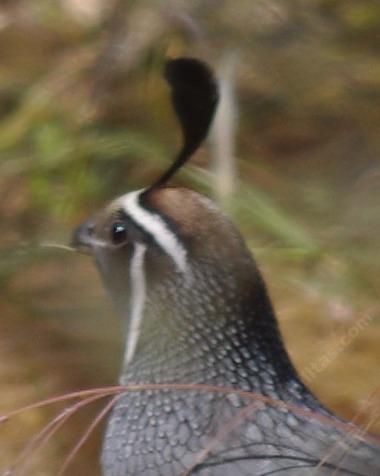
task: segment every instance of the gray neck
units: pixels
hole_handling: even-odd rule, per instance
[[[228,386],[257,392],[278,398],[289,399],[289,392],[299,400],[303,400],[308,392],[300,381],[284,347],[264,284],[255,268],[252,277],[252,286],[243,287],[226,271],[213,269],[206,264],[192,268],[192,274],[190,278],[180,273],[175,274],[173,279],[154,286],[148,286],[149,292],[146,298],[140,335],[134,358],[121,370],[120,383],[199,383]]]

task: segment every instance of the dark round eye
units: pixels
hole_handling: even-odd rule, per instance
[[[111,229],[111,233],[112,241],[116,244],[118,244],[126,240],[126,227],[124,223],[122,222],[115,222],[114,224],[113,222]]]

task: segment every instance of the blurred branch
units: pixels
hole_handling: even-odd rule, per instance
[[[228,208],[236,188],[236,183],[235,146],[235,139],[238,120],[238,116],[235,92],[235,79],[240,57],[239,51],[228,51],[224,56],[220,62],[218,73],[220,100],[214,121],[211,133],[211,138],[212,152],[214,159],[215,190],[217,199],[222,206]]]

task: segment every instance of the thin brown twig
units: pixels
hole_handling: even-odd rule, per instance
[[[121,391],[126,390],[126,386],[109,386],[105,387],[101,387],[93,389],[87,389],[76,391],[61,395],[49,398],[17,409],[10,412],[6,414],[0,415],[0,424],[4,423],[10,419],[22,413],[38,408],[52,404],[61,402],[72,399],[85,398],[92,395],[96,394],[105,393],[111,394],[118,393]]]
[[[80,449],[83,445],[88,439],[95,428],[112,408],[116,401],[123,395],[115,395],[108,403],[98,414],[95,418],[91,423],[78,442],[70,452],[66,458],[60,470],[56,476],[62,476],[77,454]]]
[[[378,387],[370,394],[369,401],[366,406],[359,408],[353,417],[348,425],[348,431],[329,448],[324,457],[320,460],[318,464],[315,468],[311,476],[317,476],[319,471],[326,462],[330,456],[332,456],[335,450],[339,450],[338,446],[341,442],[345,443],[349,446],[349,440],[352,436],[356,437],[356,443],[357,445],[362,436],[365,436],[373,420],[371,420],[363,427],[351,426],[351,424],[356,424],[362,414],[369,405],[371,401],[380,391],[380,387]],[[336,474],[348,453],[345,455],[343,455],[336,470],[334,471],[333,475]],[[351,442],[351,449],[354,447],[353,442]]]
[[[328,425],[332,425],[338,429],[347,430],[352,430],[352,425],[338,420],[331,416],[324,415],[308,409],[299,407],[298,405],[286,402],[251,391],[240,390],[232,387],[219,386],[202,384],[178,384],[161,383],[157,384],[130,384],[126,385],[102,387],[94,389],[87,389],[47,399],[11,412],[0,417],[0,422],[8,419],[20,413],[36,408],[54,403],[76,398],[82,398],[91,395],[102,393],[117,394],[123,392],[133,391],[162,390],[176,390],[180,391],[195,390],[203,392],[213,392],[227,395],[232,393],[238,395],[243,398],[252,399],[271,405],[277,408],[288,410],[306,418],[312,418]],[[367,434],[362,437],[379,445],[380,439],[374,435]]]
[[[54,397],[32,404],[11,412],[0,417],[0,422],[3,422],[23,412],[44,406],[77,398],[88,398],[92,396],[107,396],[118,395],[130,391],[138,391],[151,390],[155,391],[164,390],[175,390],[179,391],[196,390],[204,392],[214,392],[227,395],[232,393],[238,395],[243,398],[253,399],[257,402],[261,402],[282,409],[289,410],[298,415],[307,418],[311,418],[320,422],[351,433],[353,437],[361,440],[365,440],[378,445],[380,441],[378,437],[368,434],[361,433],[359,428],[354,427],[349,423],[342,422],[327,415],[324,415],[308,409],[298,407],[297,405],[285,402],[275,399],[253,392],[241,390],[229,387],[223,387],[201,384],[166,384],[135,384],[116,386],[103,387],[95,389],[88,389]]]
[[[349,447],[346,452],[342,457],[338,464],[338,465],[332,476],[338,475],[341,468],[341,466],[349,454],[349,450],[353,450],[354,448],[358,446],[359,442],[358,438],[357,440],[348,442],[347,440],[349,436],[353,435],[349,433],[344,437],[343,441],[347,441],[346,442]],[[368,419],[367,423],[361,426],[359,430],[359,434],[365,434],[369,429],[375,420],[377,416]]]
[[[86,399],[76,403],[64,410],[59,414],[37,433],[27,445],[23,448],[10,469],[8,470],[15,476],[22,476],[24,475],[30,461],[23,462],[33,451],[35,452],[42,448],[42,447],[63,425],[72,415],[83,407],[89,405],[90,403],[109,395],[107,394],[102,394],[89,397]],[[18,465],[22,466],[17,470]]]
[[[181,476],[189,476],[194,468],[204,461],[213,449],[232,431],[237,427],[244,421],[244,417],[259,406],[259,402],[255,402],[241,410],[224,424],[218,431],[205,448],[200,452],[198,454],[193,464],[182,473]]]
[[[345,441],[349,447],[346,452],[342,457],[337,466],[332,476],[337,475],[338,475],[344,461],[347,457],[349,455],[349,451],[354,449],[359,444],[359,440],[357,439],[354,441],[347,442],[349,441],[347,441],[350,436],[352,436],[352,432],[345,435],[342,439],[342,441]],[[370,419],[367,423],[367,424],[361,427],[358,434],[363,434],[367,432],[374,420]]]
[[[61,250],[73,252],[76,251],[74,247],[65,244],[49,242],[44,242],[39,244],[39,247],[44,248],[60,249]]]
[[[359,407],[352,420],[352,422],[358,421],[367,409],[372,405],[373,401],[377,396],[380,392],[380,386],[377,386],[371,393],[365,405]],[[364,434],[368,432],[371,426],[376,419],[379,412],[378,410],[373,417],[369,416],[368,420],[366,424],[361,424],[359,430],[359,434]],[[341,465],[345,459],[348,455],[348,450],[345,455],[344,455],[339,463],[338,467],[334,472],[332,476],[337,475]],[[358,445],[359,441],[357,438],[356,441],[351,442],[350,450],[351,449]],[[351,436],[352,432],[346,435],[344,439],[347,441],[348,437]]]

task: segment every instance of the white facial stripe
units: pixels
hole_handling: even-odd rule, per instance
[[[139,203],[138,199],[143,190],[132,192],[127,194],[120,199],[124,210],[131,218],[135,222],[149,233],[159,245],[173,260],[180,271],[185,273],[187,266],[187,254],[185,249],[183,246],[159,215],[144,209]]]
[[[133,358],[138,342],[143,316],[144,307],[146,298],[146,286],[144,268],[144,258],[147,246],[137,243],[134,248],[134,252],[131,259],[130,268],[131,295],[130,306],[130,310],[128,330],[126,341],[126,348],[124,360],[126,366]]]

